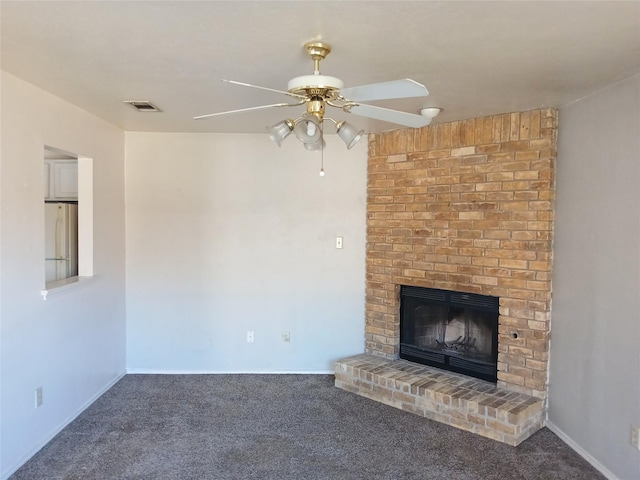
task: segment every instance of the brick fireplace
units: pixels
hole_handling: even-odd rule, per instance
[[[369,135],[365,353],[336,363],[336,386],[473,432],[515,445],[543,426],[547,391],[554,186],[557,131],[557,110],[539,109]],[[487,295],[499,298],[498,337],[498,384],[494,385],[399,359],[399,290],[402,285]]]

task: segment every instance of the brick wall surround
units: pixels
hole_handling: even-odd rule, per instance
[[[399,350],[399,285],[421,286],[496,296],[500,298],[498,375],[498,388],[546,399],[551,288],[552,238],[557,130],[557,109],[538,109],[433,125],[419,129],[406,129],[370,135],[368,174],[365,347],[367,353],[389,359],[397,359]]]

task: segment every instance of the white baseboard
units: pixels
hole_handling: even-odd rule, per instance
[[[578,444],[570,437],[550,421],[546,420],[546,427],[550,430],[588,462],[609,480],[621,480]]]
[[[0,478],[3,480],[7,480],[12,475],[57,435],[76,418],[93,403],[121,379],[125,376],[126,373],[121,373],[112,380],[86,402],[74,413],[65,420],[26,455],[20,460],[3,472]]]
[[[171,375],[213,375],[236,374],[251,374],[256,375],[265,374],[279,374],[284,375],[289,374],[312,375],[321,375],[334,374],[334,370],[294,371],[296,370],[286,371],[277,370],[251,371],[244,370],[240,371],[230,370],[174,370],[152,369],[131,368],[127,369],[127,374],[148,374]]]

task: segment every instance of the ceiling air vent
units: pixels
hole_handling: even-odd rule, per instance
[[[161,112],[163,111],[149,101],[122,101],[129,105],[137,111],[142,112]]]

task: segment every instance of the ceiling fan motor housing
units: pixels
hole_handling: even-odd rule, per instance
[[[343,88],[344,84],[339,78],[323,75],[304,75],[291,79],[288,83],[288,92],[301,95],[321,96],[326,99],[331,99],[336,98],[339,90]]]

